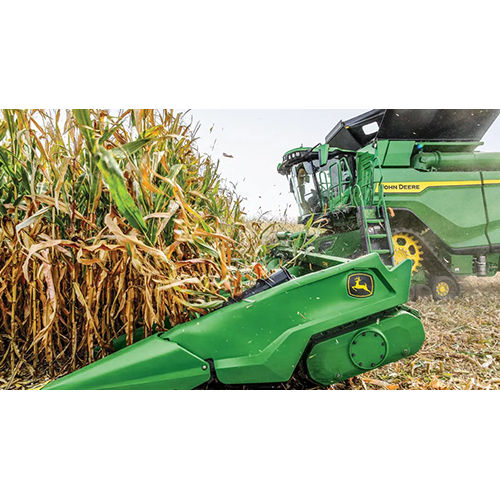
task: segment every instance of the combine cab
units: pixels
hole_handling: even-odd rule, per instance
[[[413,293],[432,293],[435,299],[452,298],[460,293],[457,277],[470,275],[493,276],[499,269],[500,246],[500,153],[483,153],[477,151],[481,139],[498,115],[498,110],[474,110],[374,110],[337,125],[327,136],[325,143],[311,148],[298,148],[287,152],[278,168],[279,172],[287,176],[298,205],[302,224],[312,218],[320,220],[324,231],[311,245],[316,253],[352,258],[370,252],[378,253],[387,265],[397,264],[409,258],[412,263]],[[300,235],[285,234],[279,235],[284,244],[277,248],[278,253]]]

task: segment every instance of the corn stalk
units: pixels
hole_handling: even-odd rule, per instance
[[[254,265],[262,249],[260,228],[244,224],[241,201],[235,193],[225,188],[217,168],[210,158],[199,153],[196,146],[196,129],[186,123],[183,115],[169,110],[121,110],[115,113],[105,110],[3,110],[0,119],[0,373],[5,373],[8,386],[19,373],[59,375],[83,365],[109,352],[113,339],[125,334],[128,344],[137,339],[137,328],[144,336],[205,314],[242,289],[242,280],[255,278]]]

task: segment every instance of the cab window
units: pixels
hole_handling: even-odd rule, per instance
[[[296,197],[302,214],[310,214],[315,213],[321,210],[321,206],[319,194],[318,194],[314,180],[314,174],[308,172],[303,164],[295,166],[296,172],[295,176],[297,185],[296,191],[297,195]]]
[[[332,189],[332,193],[334,198],[338,197],[339,193],[339,166],[337,161],[335,161],[331,167],[330,170],[331,180],[333,188]]]
[[[350,186],[351,180],[351,172],[348,164],[346,158],[342,158],[340,161],[341,180],[342,186],[342,190],[343,192],[347,190]]]

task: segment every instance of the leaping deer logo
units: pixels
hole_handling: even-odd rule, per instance
[[[349,277],[348,284],[348,292],[351,296],[360,298],[372,296],[373,292],[373,279],[371,275],[365,274],[354,274]]]
[[[355,280],[355,285],[353,286],[352,287],[353,290],[363,290],[367,292],[367,293],[371,293],[366,283],[360,284],[361,279],[360,277],[356,277]]]

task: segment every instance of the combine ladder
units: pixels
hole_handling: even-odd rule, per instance
[[[382,262],[388,266],[394,266],[394,253],[392,235],[383,190],[381,166],[377,162],[380,172],[380,179],[377,183],[379,187],[375,196],[374,183],[374,171],[375,165],[371,164],[372,174],[369,189],[369,204],[365,205],[362,194],[361,189],[359,189],[359,202],[357,212],[358,223],[360,228],[362,249],[364,253],[376,253],[380,255]]]
[[[382,205],[366,206],[360,205],[358,208],[358,218],[360,226],[362,248],[365,253],[378,253],[386,266],[394,266],[392,235],[388,218],[387,210],[384,202]]]

